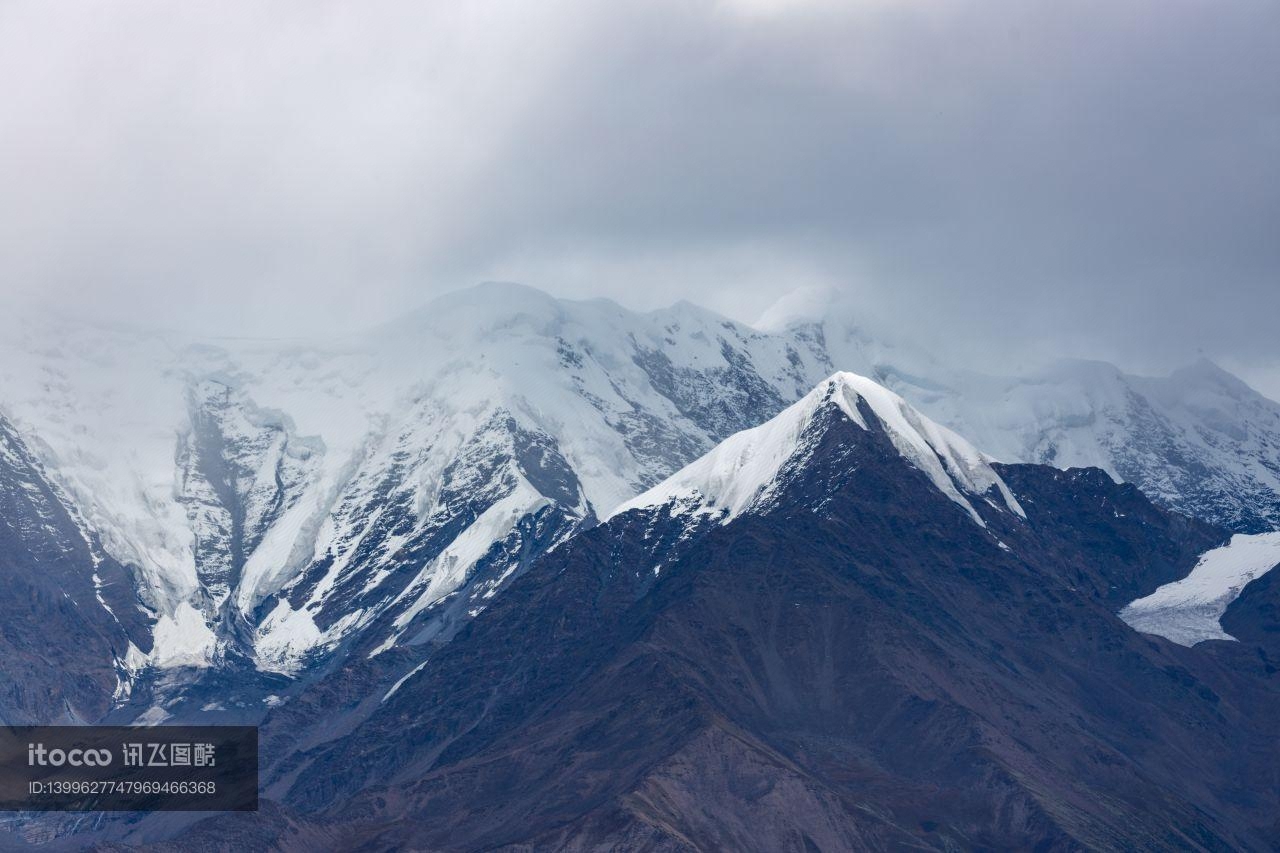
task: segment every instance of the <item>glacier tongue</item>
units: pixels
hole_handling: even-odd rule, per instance
[[[871,380],[852,373],[840,371],[765,424],[738,433],[658,485],[611,511],[609,518],[637,508],[673,505],[683,510],[720,515],[724,523],[768,501],[775,492],[783,465],[812,451],[809,428],[823,409],[835,405],[847,418],[865,430],[872,429],[859,404],[865,404],[904,459],[925,474],[938,490],[967,511],[977,524],[986,526],[968,498],[984,496],[994,487],[1008,510],[1026,517],[1015,497],[991,466],[991,460],[959,436],[924,417],[899,396]]]
[[[1239,596],[1247,584],[1280,565],[1280,533],[1253,535],[1237,534],[1225,545],[1204,554],[1187,578],[1159,587],[1154,593],[1131,603],[1120,612],[1119,616],[1135,630],[1164,637],[1184,646],[1191,646],[1206,640],[1235,640],[1222,629],[1219,619]]]

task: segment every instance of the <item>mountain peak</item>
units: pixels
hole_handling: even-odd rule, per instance
[[[841,301],[843,294],[839,289],[831,286],[806,286],[791,291],[785,294],[764,311],[752,325],[757,329],[768,332],[776,332],[781,331],[796,323],[820,322],[831,314],[832,306]]]
[[[565,301],[537,288],[513,282],[485,281],[470,286],[442,293],[416,309],[364,333],[366,338],[378,342],[407,338],[411,340],[466,337],[474,337],[519,321],[541,329],[552,328],[564,318]]]
[[[1208,358],[1202,356],[1194,362],[1173,372],[1169,379],[1185,386],[1211,387],[1228,391],[1235,395],[1258,396],[1257,392],[1239,378]]]
[[[938,490],[966,510],[978,524],[986,526],[968,498],[985,495],[994,487],[1010,512],[1025,515],[1012,494],[991,465],[992,460],[958,435],[927,418],[911,407],[904,399],[870,379],[850,372],[837,372],[764,425],[735,434],[706,454],[653,488],[614,510],[610,518],[632,509],[672,504],[688,511],[722,514],[724,522],[766,503],[775,493],[782,468],[792,460],[808,458],[818,444],[811,428],[825,413],[834,411],[864,430],[873,430],[872,418],[883,430],[903,459],[926,475]]]

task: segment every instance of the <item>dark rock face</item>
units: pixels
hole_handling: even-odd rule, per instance
[[[1245,586],[1238,598],[1230,604],[1220,620],[1223,630],[1240,641],[1237,648],[1235,644],[1210,643],[1205,645],[1228,648],[1214,648],[1215,652],[1240,658],[1272,680],[1280,681],[1280,617],[1280,573],[1273,569]]]
[[[44,470],[7,420],[0,416],[0,597],[4,610],[0,625],[0,720],[6,724],[71,723],[96,720],[109,709],[117,684],[117,662],[125,659],[131,639],[144,649],[148,648],[146,620],[135,594],[133,580],[124,567],[103,554],[76,523],[63,497],[46,476]]]
[[[1270,849],[1280,841],[1276,694],[1270,682],[1207,654],[1136,634],[1113,615],[1118,604],[1189,571],[1196,554],[1226,538],[1218,529],[1167,514],[1100,473],[1005,465],[1000,471],[1028,513],[1026,520],[975,500],[984,528],[899,456],[886,435],[833,414],[816,423],[822,443],[806,467],[784,469],[780,497],[765,514],[746,514],[725,525],[660,508],[629,512],[544,554],[484,612],[396,686],[322,734],[290,739],[299,712],[287,706],[263,730],[277,752],[265,778],[273,805],[261,814],[202,821],[173,843],[172,849],[220,849],[249,842],[291,849],[721,849],[810,851],[860,849]]]
[[[1065,572],[1065,579],[1115,609],[1185,576],[1200,554],[1226,542],[1229,535],[1207,523],[1158,509],[1138,488],[1130,484],[1116,485],[1107,474],[1097,469],[1070,469],[1065,471],[1037,465],[995,465],[997,471],[1018,496],[1032,527],[1036,529]]]

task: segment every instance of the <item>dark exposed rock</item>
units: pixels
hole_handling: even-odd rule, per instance
[[[200,822],[178,842],[186,850],[269,842],[283,849],[579,850],[1110,849],[1269,849],[1277,842],[1277,702],[1270,683],[1208,654],[1137,634],[1113,615],[1117,603],[1189,571],[1197,553],[1226,538],[1222,531],[1163,512],[1098,471],[1001,466],[1028,517],[979,503],[984,528],[900,457],[885,434],[834,416],[820,420],[819,448],[804,468],[786,471],[781,497],[766,513],[746,514],[723,526],[658,508],[626,513],[543,556],[492,605],[385,700],[367,701],[350,724],[276,759],[267,781],[285,807],[261,816]],[[293,722],[287,708],[265,726],[268,740]]]
[[[98,544],[72,514],[68,503],[10,423],[0,416],[0,602],[4,603],[0,631],[0,721],[9,724],[52,723],[68,724],[96,720],[108,710],[131,641],[149,650],[147,619],[136,596],[134,581],[127,569],[103,553]]]

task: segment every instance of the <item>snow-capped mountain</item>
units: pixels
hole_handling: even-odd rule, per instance
[[[897,395],[864,377],[840,371],[766,423],[731,436],[713,450],[638,497],[619,506],[609,517],[640,508],[669,507],[676,511],[710,515],[725,524],[745,511],[758,510],[779,498],[778,491],[785,482],[784,468],[807,465],[823,435],[816,422],[836,410],[865,431],[874,425],[883,430],[903,458],[928,477],[940,492],[965,510],[979,526],[985,524],[970,500],[981,499],[1020,515],[1025,514],[986,456],[958,435],[921,415]]]
[[[105,553],[131,569],[140,603],[154,620],[137,656],[160,669],[243,660],[262,670],[290,674],[333,653],[375,655],[395,646],[439,640],[485,609],[533,558],[617,509],[738,431],[762,424],[839,369],[871,376],[938,422],[960,430],[991,457],[964,450],[941,426],[907,422],[893,432],[939,482],[975,511],[991,485],[1006,499],[987,459],[1097,465],[1144,488],[1164,504],[1249,532],[1270,527],[1280,514],[1280,408],[1213,366],[1203,364],[1164,380],[1132,378],[1108,366],[1071,364],[1037,376],[1005,379],[962,373],[861,331],[847,306],[782,306],[754,328],[687,304],[636,314],[607,301],[571,302],[517,285],[489,284],[442,297],[419,312],[366,334],[330,341],[194,340],[171,334],[11,317],[0,344],[0,407]],[[903,408],[868,389],[856,395],[886,418]],[[739,498],[717,494],[713,506],[731,508]],[[705,497],[715,490],[706,480],[694,484]]]
[[[1212,363],[1204,360],[1164,377],[1132,376],[1101,362],[1064,361],[1032,376],[1009,379],[974,377],[957,381],[944,398],[919,401],[926,409],[998,458],[1041,463],[1062,467],[1100,467],[1120,481],[1135,483],[1162,505],[1241,532],[1256,533],[1280,528],[1280,406]]]
[[[262,728],[272,756],[263,784],[280,808],[201,822],[173,843],[194,847],[264,842],[285,849],[1034,849],[1266,849],[1280,795],[1274,780],[1276,708],[1268,681],[1222,665],[1209,653],[1143,637],[1115,615],[1120,605],[1187,574],[1223,538],[1221,529],[1159,509],[1139,490],[1096,471],[999,464],[866,378],[840,372],[764,424],[733,436],[597,525],[543,554],[452,642],[344,702],[297,701],[272,712]]]
[[[1280,405],[1204,358],[1165,377],[1135,376],[1102,361],[1064,360],[1019,376],[988,376],[947,365],[912,347],[889,347],[858,328],[856,308],[839,296],[809,296],[783,301],[757,322],[781,334],[812,343],[814,355],[836,369],[859,371],[897,392],[929,416],[953,429],[997,459],[1070,467],[1099,467],[1119,481],[1135,483],[1162,505],[1241,532],[1257,533],[1280,529]]]
[[[529,557],[662,478],[728,434],[766,419],[805,389],[813,366],[790,344],[688,305],[639,316],[608,302],[566,303],[518,286],[490,285],[438,300],[422,312],[369,334],[327,344],[228,341],[209,343],[144,332],[29,324],[6,336],[0,378],[0,403],[47,459],[51,470],[109,551],[136,570],[142,602],[157,614],[150,660],[158,666],[205,665],[231,654],[247,654],[261,668],[292,672],[312,653],[334,647],[367,629],[378,634],[370,650],[432,636],[447,622],[479,608]]]

